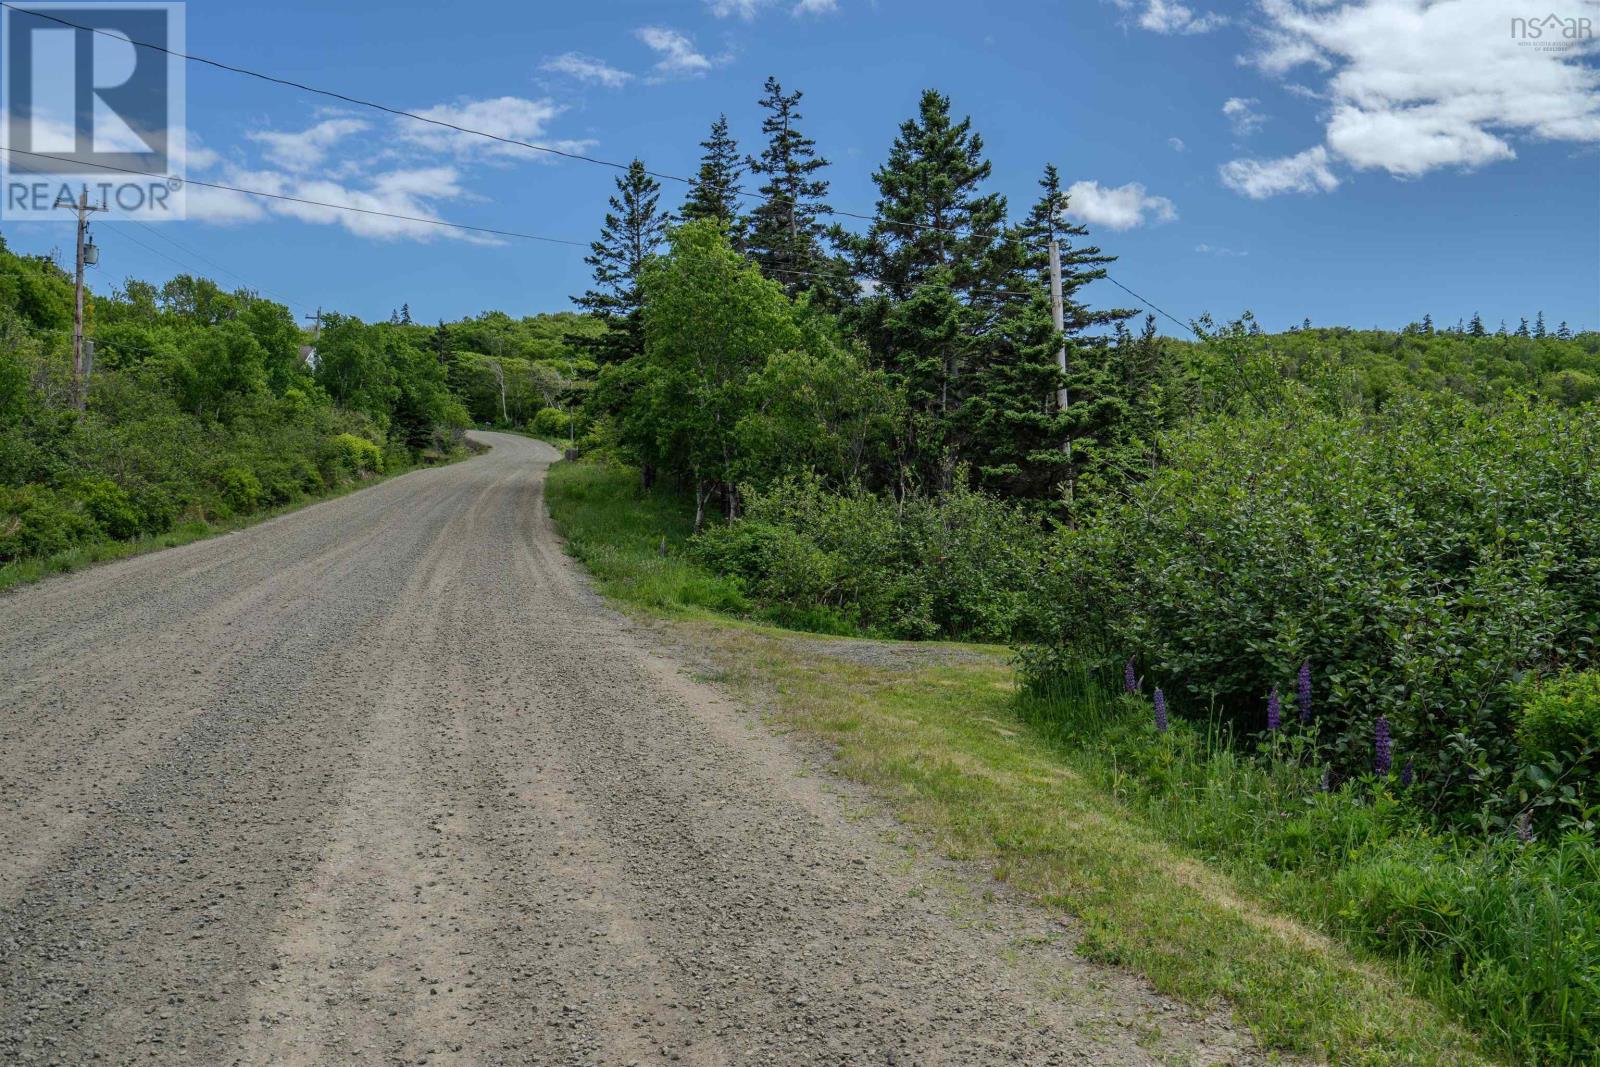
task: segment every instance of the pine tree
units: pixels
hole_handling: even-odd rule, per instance
[[[1515,336],[1525,338],[1530,337],[1530,330],[1528,321],[1526,317],[1522,317],[1519,326],[1515,332]]]
[[[759,157],[746,157],[748,170],[764,179],[758,190],[763,200],[749,217],[747,225],[747,252],[765,274],[782,284],[790,296],[816,288],[825,281],[813,275],[837,273],[821,242],[824,229],[818,217],[831,213],[824,200],[829,183],[817,175],[829,162],[815,153],[815,142],[801,133],[797,127],[802,117],[798,107],[802,92],[784,93],[778,80],[768,76],[759,104],[769,112],[762,124],[762,131],[769,141]]]
[[[1487,333],[1479,314],[1475,312],[1468,327],[1468,336],[1483,338]]]
[[[1425,314],[1422,323],[1422,333],[1427,336],[1432,336],[1435,331],[1433,321],[1430,314]]]
[[[1556,337],[1561,340],[1571,340],[1573,335],[1567,323],[1563,320],[1559,325],[1556,333]]]
[[[598,363],[617,363],[641,354],[643,345],[639,276],[646,261],[656,253],[665,236],[668,218],[659,209],[660,184],[646,172],[643,163],[635,158],[624,175],[616,179],[618,194],[609,199],[610,210],[605,216],[600,238],[591,245],[592,254],[584,259],[593,271],[594,286],[573,300],[610,327],[597,338],[572,338],[574,343],[592,350]]]
[[[738,206],[739,181],[744,172],[744,165],[739,156],[736,142],[729,133],[728,121],[724,113],[712,124],[708,138],[700,143],[705,150],[698,173],[680,212],[681,218],[686,221],[711,217],[720,221],[725,231],[731,231],[739,217]]]
[[[1533,337],[1540,339],[1544,339],[1547,335],[1546,325],[1543,313],[1541,309],[1537,314],[1534,328]]]

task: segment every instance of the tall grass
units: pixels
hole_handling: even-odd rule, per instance
[[[1288,725],[1257,753],[1247,752],[1218,725],[1173,717],[1167,732],[1158,732],[1148,698],[1118,693],[1092,670],[1061,668],[1018,698],[1021,715],[1058,743],[1065,759],[1084,775],[1132,806],[1161,833],[1220,866],[1279,906],[1340,939],[1396,961],[1412,988],[1446,1006],[1518,1062],[1565,1064],[1600,1063],[1600,851],[1591,839],[1576,834],[1552,841],[1482,840],[1432,832],[1418,822],[1397,778],[1367,777],[1327,788],[1309,729]]]

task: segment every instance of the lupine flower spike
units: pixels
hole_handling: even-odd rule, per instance
[[[1301,724],[1309,724],[1311,720],[1311,678],[1309,661],[1304,661],[1299,669],[1297,689],[1297,700]]]
[[[1154,692],[1153,698],[1155,714],[1155,722],[1158,732],[1165,733],[1168,728],[1168,716],[1166,700],[1163,690],[1158,687]]]
[[[1280,728],[1282,707],[1278,688],[1274,686],[1269,694],[1267,706],[1267,728],[1269,732],[1275,732]]]
[[[1408,759],[1402,769],[1400,778],[1402,786],[1410,787],[1414,780],[1414,765],[1413,761]]]
[[[1332,773],[1330,767],[1324,767],[1322,774],[1319,788],[1321,792],[1326,793],[1330,792],[1332,783]]]
[[[1124,675],[1125,691],[1130,694],[1137,692],[1139,687],[1137,677],[1135,671],[1134,661],[1131,656],[1126,662]]]
[[[1375,727],[1375,745],[1374,768],[1376,774],[1380,777],[1388,775],[1391,768],[1392,746],[1389,725],[1386,716],[1378,716]]]

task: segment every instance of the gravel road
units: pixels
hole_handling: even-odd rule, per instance
[[[520,437],[484,434],[494,451],[461,464],[418,472],[226,536],[43,582],[0,599],[0,1063],[186,1063],[903,1064],[1246,1062],[1257,1056],[1230,1027],[1175,1008],[1127,977],[1077,960],[1058,919],[962,889],[983,879],[912,858],[802,751],[652,648],[650,633],[603,606],[561,551],[540,496],[551,448]]]

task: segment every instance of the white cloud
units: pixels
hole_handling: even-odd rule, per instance
[[[702,75],[713,67],[713,61],[695,49],[692,39],[676,30],[660,27],[643,27],[636,31],[637,38],[661,57],[654,68],[660,75]]]
[[[1542,50],[1513,38],[1506,0],[1258,0],[1265,20],[1256,49],[1243,59],[1270,75],[1303,68],[1326,79],[1320,94],[1331,102],[1325,117],[1326,146],[1339,159],[1359,169],[1381,169],[1411,179],[1443,166],[1475,167],[1515,157],[1515,138],[1583,142],[1600,141],[1600,71],[1587,61],[1593,49]],[[1296,92],[1319,94],[1318,90],[1297,86]]]
[[[1256,98],[1231,97],[1222,106],[1222,113],[1228,120],[1235,134],[1242,137],[1252,134],[1266,121],[1267,117],[1254,109],[1259,102]]]
[[[1134,181],[1118,187],[1103,187],[1096,181],[1078,181],[1067,190],[1069,204],[1067,215],[1075,220],[1116,230],[1125,230],[1142,226],[1148,221],[1159,223],[1175,221],[1178,216],[1172,201],[1165,197],[1148,194],[1144,186]]]
[[[797,16],[831,14],[838,10],[837,0],[798,0],[793,9],[792,13]]]
[[[316,225],[339,225],[355,235],[382,240],[451,238],[474,243],[498,243],[493,237],[417,221],[440,218],[434,208],[435,201],[464,199],[468,194],[455,167],[439,166],[395,170],[373,175],[358,188],[332,180],[266,170],[233,170],[228,183],[276,195],[320,202],[316,204],[260,198],[247,198],[257,209],[231,218],[227,213],[239,204],[224,197],[240,194],[221,194],[206,204],[200,217],[206,221],[222,222],[255,221],[274,215]],[[383,214],[368,214],[320,204],[346,206]],[[197,217],[193,200],[189,204],[191,217]],[[394,215],[412,216],[408,219],[388,217]]]
[[[766,6],[767,0],[707,0],[707,5],[712,14],[717,18],[738,17],[747,21],[752,19],[762,7]]]
[[[438,105],[415,112],[422,117],[518,141],[570,151],[582,151],[593,145],[590,141],[550,140],[545,137],[550,122],[566,109],[548,99],[533,100],[509,96]],[[530,151],[524,147],[405,118],[399,118],[396,123],[400,136],[410,143],[435,152],[452,153],[457,157],[492,156],[520,158],[550,158]]]
[[[1198,13],[1191,8],[1175,0],[1114,0],[1118,8],[1135,16],[1137,24],[1142,29],[1161,34],[1197,34],[1209,32],[1227,24],[1229,20],[1226,16],[1210,12]]]
[[[1187,150],[1187,144],[1180,138],[1175,136],[1169,137],[1167,143],[1175,151],[1181,153]]]
[[[1285,193],[1330,192],[1338,187],[1339,180],[1329,167],[1328,153],[1324,147],[1319,145],[1295,155],[1273,160],[1240,159],[1224,164],[1220,169],[1222,182],[1229,188],[1253,199],[1261,199]]]
[[[609,88],[619,88],[632,79],[633,74],[608,65],[604,61],[576,52],[568,52],[548,59],[541,66],[541,70],[567,75],[580,81],[597,83]]]
[[[1226,247],[1211,246],[1205,243],[1195,245],[1195,252],[1222,257],[1243,257],[1249,255],[1248,251],[1239,251]]]
[[[246,133],[248,138],[264,145],[268,158],[279,165],[293,171],[310,170],[321,166],[331,149],[346,138],[369,128],[369,124],[361,119],[336,117],[327,119],[300,132],[258,131]]]

